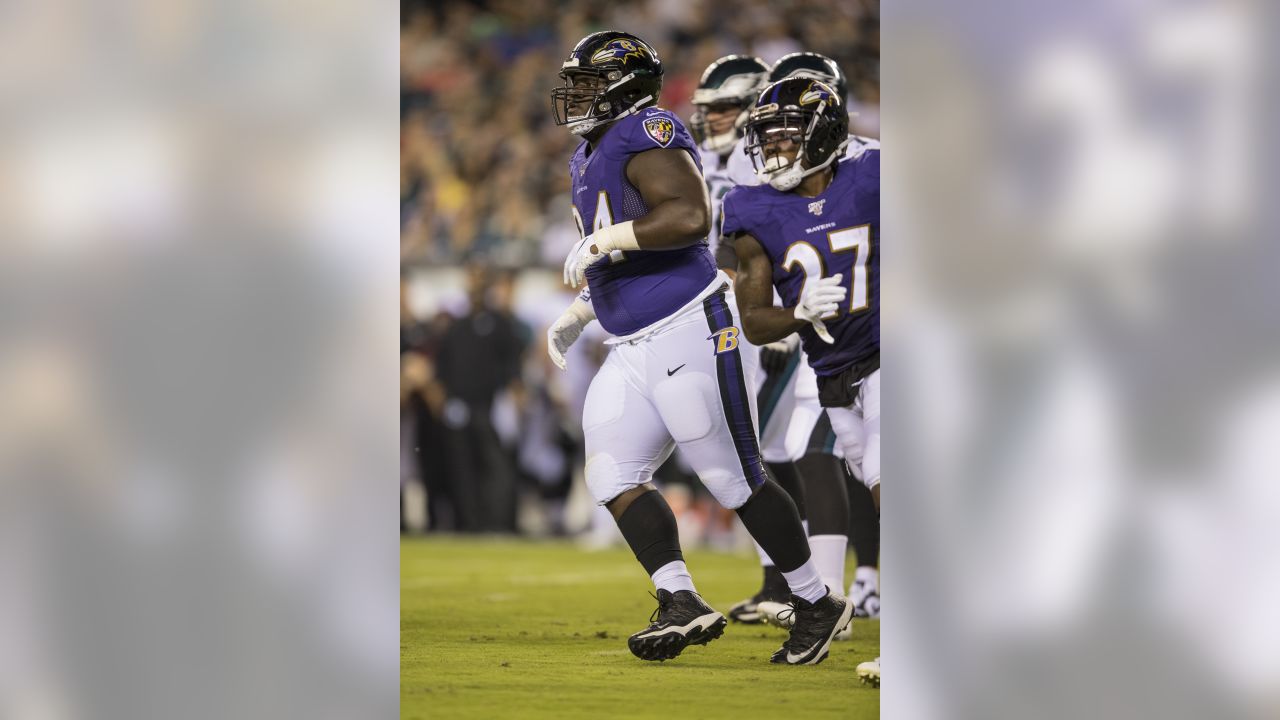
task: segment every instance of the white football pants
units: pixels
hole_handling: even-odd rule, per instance
[[[756,379],[759,352],[741,334],[733,292],[726,284],[699,302],[685,309],[660,328],[642,338],[616,343],[589,387],[585,402],[583,420],[586,449],[585,479],[595,500],[602,505],[628,490],[651,480],[652,475],[678,444],[685,459],[702,482],[724,507],[734,509],[742,505],[766,477],[757,434]]]

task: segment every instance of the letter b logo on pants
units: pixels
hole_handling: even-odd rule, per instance
[[[719,354],[735,350],[738,346],[739,329],[732,326],[719,331],[706,339],[716,338],[716,347],[715,354]]]

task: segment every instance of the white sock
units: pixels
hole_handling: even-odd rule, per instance
[[[846,535],[818,535],[809,537],[809,545],[811,549],[812,559],[818,570],[823,581],[830,589],[844,589],[844,569],[848,540]]]
[[[811,603],[819,600],[827,595],[827,589],[814,563],[812,558],[795,570],[781,573],[787,581],[792,593]]]
[[[656,588],[660,590],[666,590],[673,593],[682,590],[697,592],[684,561],[673,561],[664,565],[652,574],[651,578]]]

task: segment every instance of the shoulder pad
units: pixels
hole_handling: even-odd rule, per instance
[[[676,115],[664,109],[655,107],[642,110],[635,115],[618,121],[621,126],[617,130],[620,148],[626,154],[633,154],[659,148],[680,148],[688,150],[696,155],[698,150],[686,128]]]

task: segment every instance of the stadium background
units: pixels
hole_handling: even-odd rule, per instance
[[[614,535],[613,522],[593,509],[581,483],[580,412],[586,388],[604,353],[597,324],[570,350],[568,372],[557,371],[545,355],[545,330],[573,297],[560,283],[560,267],[577,234],[569,210],[567,162],[578,139],[552,122],[549,95],[564,55],[587,33],[612,27],[636,33],[655,47],[666,68],[660,104],[687,120],[692,111],[689,99],[705,66],[726,53],[756,54],[769,64],[788,52],[811,50],[836,58],[848,76],[853,129],[856,133],[879,138],[879,10],[876,1],[677,0],[601,3],[585,1],[497,0],[492,2],[404,3],[401,15],[401,204],[402,526],[409,531],[434,530],[542,535],[578,533],[595,527],[588,539],[603,544]],[[694,488],[691,499],[674,492],[685,544],[740,548],[746,538]],[[664,470],[677,489],[690,479],[674,462]]]

